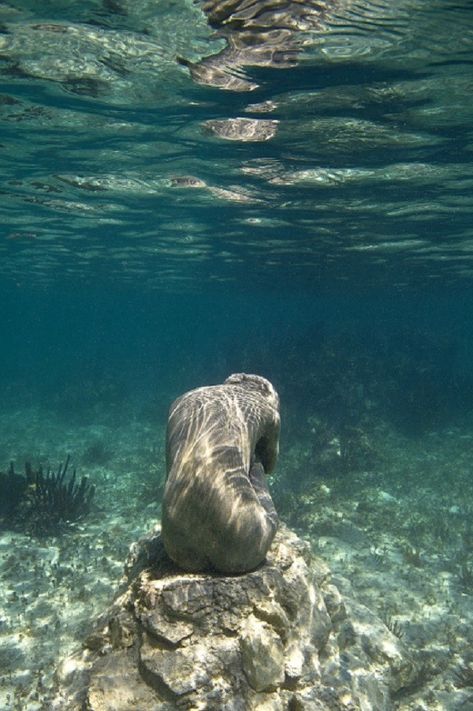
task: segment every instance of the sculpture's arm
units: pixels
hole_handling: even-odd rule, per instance
[[[263,466],[260,462],[255,461],[250,468],[249,479],[261,505],[265,512],[268,520],[273,527],[277,529],[278,523],[278,516],[269,491]]]

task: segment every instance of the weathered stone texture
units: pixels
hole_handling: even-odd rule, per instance
[[[127,566],[128,585],[88,639],[81,657],[76,657],[77,673],[72,672],[74,661],[66,660],[64,670],[58,672],[59,686],[56,708],[95,711],[213,710],[250,711],[305,711],[391,708],[390,692],[412,682],[413,667],[403,646],[365,607],[353,605],[350,618],[350,605],[330,581],[328,567],[313,558],[307,544],[283,527],[277,534],[265,564],[253,572],[237,576],[180,573],[162,558],[159,541],[152,535],[134,549]]]

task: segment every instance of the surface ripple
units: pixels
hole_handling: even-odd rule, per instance
[[[98,278],[169,291],[197,290],[205,283],[244,282],[249,276],[268,288],[314,286],[389,284],[404,288],[414,284],[469,282],[473,274],[472,188],[473,106],[471,99],[473,52],[473,16],[467,2],[415,0],[380,1],[213,3],[127,1],[70,3],[51,0],[47,3],[13,2],[0,7],[0,164],[3,220],[0,229],[0,276],[20,286],[33,283],[46,286],[64,278],[94,283]]]

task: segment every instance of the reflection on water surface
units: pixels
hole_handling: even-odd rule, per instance
[[[411,0],[392,2],[215,3],[209,0],[201,4],[160,2],[11,3],[0,7],[2,227],[0,231],[0,276],[19,284],[52,284],[60,278],[117,281],[167,290],[198,289],[203,282],[237,282],[248,274],[267,287],[282,279],[291,284],[330,287],[338,283],[407,285],[467,281],[472,273],[471,195],[473,16],[466,2]]]

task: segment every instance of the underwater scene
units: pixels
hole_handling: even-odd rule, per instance
[[[473,710],[473,6],[469,0],[109,0],[12,0],[0,3],[0,703],[1,711],[208,709],[283,711]],[[190,683],[171,654],[185,655],[193,613],[178,613],[190,596],[168,600],[166,623],[157,632],[134,600],[150,636],[132,681],[125,666],[136,650],[125,625],[110,628],[106,646],[93,629],[123,589],[124,566],[137,541],[161,524],[166,476],[166,429],[171,402],[193,388],[222,384],[232,373],[256,374],[268,379],[279,395],[281,425],[278,460],[272,472],[258,446],[249,453],[262,460],[280,524],[274,570],[287,570],[284,544],[315,570],[315,590],[321,590],[318,649],[287,657],[288,639],[316,612],[282,601],[276,612],[262,599],[249,616],[261,635],[239,643],[246,677],[233,697],[216,670]],[[66,691],[85,678],[84,663],[93,658],[100,667],[82,698]],[[222,650],[235,639],[235,618],[223,624]],[[120,679],[130,688],[141,674],[148,687],[120,697]],[[259,572],[221,578],[234,589]],[[272,651],[261,670],[253,658],[271,647]],[[154,655],[159,646],[166,669],[158,672]],[[166,631],[170,619],[180,619],[180,632]],[[184,669],[199,670],[205,651]],[[206,686],[206,702],[192,695]],[[227,650],[207,654],[222,660]]]

